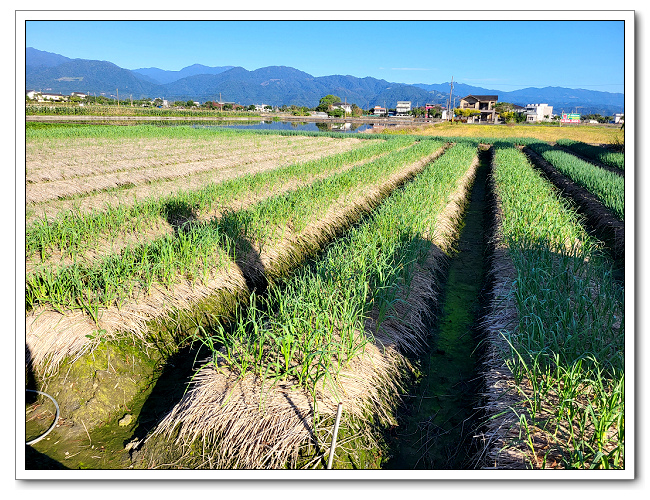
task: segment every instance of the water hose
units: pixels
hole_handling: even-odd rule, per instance
[[[37,390],[27,389],[25,391],[37,393],[45,396],[49,398],[54,404],[56,408],[56,416],[53,423],[47,431],[36,438],[32,440],[27,442],[26,445],[32,445],[36,443],[41,440],[51,432],[56,425],[58,421],[60,413],[59,407],[55,399],[49,395],[43,392]]]

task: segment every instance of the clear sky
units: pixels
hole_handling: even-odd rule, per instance
[[[125,69],[152,67],[168,70],[178,70],[196,63],[208,66],[241,66],[248,70],[275,65],[290,66],[316,76],[343,74],[362,78],[367,76],[403,83],[440,83],[454,81],[496,90],[509,91],[527,87],[555,86],[624,93],[624,22],[599,20],[537,21],[260,21],[87,21],[29,21],[25,23],[26,46],[68,57],[109,61]]]

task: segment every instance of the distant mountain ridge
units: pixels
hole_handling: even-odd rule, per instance
[[[210,67],[199,64],[194,64],[177,71],[172,71],[155,68],[142,68],[131,70],[132,71],[147,78],[152,83],[164,85],[181,79],[187,77],[203,74],[218,74],[233,68],[235,66]]]
[[[161,97],[168,100],[224,101],[245,104],[293,105],[315,107],[323,95],[332,94],[366,109],[377,105],[394,109],[398,100],[411,101],[414,106],[429,103],[446,105],[449,95],[450,83],[409,85],[368,77],[360,78],[349,75],[335,75],[316,77],[294,68],[283,66],[271,66],[249,71],[241,67],[226,66],[214,67],[195,64],[174,72],[157,68],[122,69],[111,62],[68,58],[58,54],[26,48],[26,88],[68,94],[74,91],[110,95],[131,96],[136,99]],[[531,88],[508,92],[487,89],[454,82],[454,96],[457,106],[461,97],[470,94],[497,94],[500,100],[524,106],[531,103],[546,103],[554,107],[555,112],[577,110],[582,113],[597,113],[608,115],[623,111],[624,94],[555,87]]]

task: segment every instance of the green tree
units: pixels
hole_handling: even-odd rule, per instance
[[[512,103],[502,102],[497,102],[494,108],[497,113],[501,116],[501,113],[512,112],[514,111],[514,106]]]
[[[517,123],[521,123],[526,122],[526,113],[521,112],[521,113],[514,112],[514,121]]]
[[[339,117],[337,118],[343,117],[345,113],[343,109],[339,108],[334,108],[336,109],[328,110],[327,113],[328,115],[334,117]]]
[[[320,99],[319,104],[315,109],[321,112],[327,112],[329,108],[333,103],[342,101],[339,97],[331,94],[325,96]]]
[[[466,117],[464,118],[473,116],[480,115],[480,110],[473,109],[469,108],[455,108],[453,113],[457,116]]]

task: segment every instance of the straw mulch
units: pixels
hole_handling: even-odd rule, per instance
[[[315,414],[319,414],[319,421],[331,424],[331,418],[336,414],[338,402],[342,402],[346,418],[353,416],[363,419],[371,415],[384,424],[395,423],[385,402],[398,393],[399,364],[404,361],[399,354],[391,349],[382,350],[369,343],[363,353],[351,360],[349,364],[339,367],[335,383],[328,382],[320,383],[315,387],[315,398],[295,386],[291,380],[272,385],[251,374],[240,378],[223,366],[208,365],[202,368],[193,379],[191,388],[185,396],[160,423],[155,432],[148,439],[161,435],[165,438],[174,435],[174,444],[183,448],[199,443],[206,452],[202,459],[213,468],[251,469],[295,467],[301,449],[310,443],[319,442],[317,437],[323,430],[318,425],[314,426]]]
[[[295,151],[276,151],[261,153],[250,153],[236,152],[225,158],[201,158],[197,161],[192,161],[185,158],[178,159],[172,163],[153,166],[149,163],[146,167],[118,172],[103,173],[100,166],[96,171],[88,170],[88,175],[26,184],[26,203],[34,204],[61,198],[84,195],[94,192],[123,187],[134,187],[183,177],[194,176],[206,171],[224,172],[220,175],[225,178],[238,176],[247,165],[255,165],[255,169],[260,169],[264,163],[269,170],[281,165],[304,160],[314,156],[318,157],[352,149],[353,144],[341,141],[330,145],[314,144],[318,147],[305,147]]]
[[[485,382],[484,403],[483,409],[486,416],[485,428],[479,437],[482,441],[482,451],[477,460],[477,465],[484,469],[526,469],[526,453],[521,446],[517,446],[520,430],[519,423],[513,410],[521,405],[521,399],[511,373],[504,360],[511,350],[501,332],[512,328],[518,323],[518,314],[513,295],[513,284],[517,274],[508,254],[508,250],[502,242],[500,230],[500,213],[499,202],[495,194],[492,199],[493,223],[491,239],[492,251],[490,258],[489,280],[493,284],[489,294],[489,308],[482,322],[482,328],[485,333],[484,341],[485,349],[482,374]],[[492,188],[490,192],[495,193],[491,179]]]
[[[172,464],[216,468],[236,468],[259,469],[294,468],[298,462],[301,450],[311,447],[316,450],[329,447],[329,443],[322,443],[318,436],[327,435],[322,423],[330,426],[339,402],[343,402],[343,421],[370,419],[383,425],[394,424],[393,412],[407,371],[410,366],[406,353],[419,353],[426,344],[427,332],[423,321],[430,315],[437,296],[436,281],[440,268],[444,266],[445,254],[456,234],[468,191],[479,163],[475,161],[437,222],[437,232],[428,236],[433,243],[425,263],[417,268],[409,289],[402,289],[397,304],[386,321],[377,326],[377,312],[373,311],[366,320],[365,331],[356,334],[375,341],[366,345],[364,351],[341,369],[330,383],[315,386],[315,398],[288,379],[274,385],[249,374],[239,378],[217,355],[216,360],[200,369],[182,400],[167,414],[147,440],[143,452],[148,467],[156,463],[158,449],[176,447],[185,455]],[[198,462],[195,454],[193,461],[187,458],[191,449],[201,450]],[[363,434],[364,428],[357,428]]]
[[[150,321],[163,318],[175,310],[188,310],[196,303],[211,296],[217,291],[238,297],[246,287],[246,281],[240,269],[232,263],[225,268],[216,272],[202,284],[192,283],[186,280],[178,283],[170,290],[160,286],[153,286],[148,294],[142,293],[139,299],[120,306],[100,309],[97,323],[87,314],[79,310],[59,311],[43,307],[36,308],[26,315],[26,335],[27,363],[31,364],[35,371],[43,375],[54,375],[63,359],[79,356],[93,347],[101,335],[107,340],[123,332],[128,332],[144,340]]]
[[[149,293],[143,293],[123,305],[100,309],[96,324],[89,316],[78,311],[57,311],[47,307],[39,307],[29,312],[26,317],[26,339],[28,360],[37,372],[51,375],[66,357],[75,357],[93,344],[87,336],[96,336],[101,329],[105,338],[111,338],[121,332],[128,332],[144,339],[146,335],[148,322],[166,317],[175,310],[190,310],[194,304],[218,292],[229,293],[238,298],[248,291],[244,273],[278,274],[298,264],[310,253],[321,247],[343,228],[357,220],[361,215],[375,206],[397,186],[420,171],[426,163],[442,153],[442,150],[428,158],[410,165],[377,186],[367,186],[353,198],[345,197],[333,204],[325,215],[304,231],[295,233],[284,227],[283,236],[277,244],[263,249],[251,248],[248,258],[242,258],[220,270],[215,270],[204,283],[181,281],[171,289],[153,285]],[[243,268],[248,260],[252,269]]]

